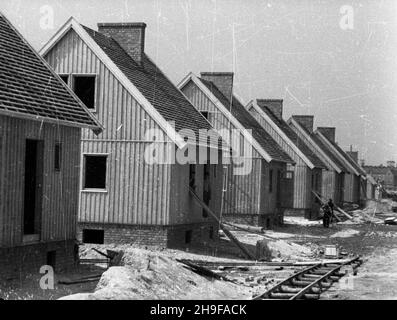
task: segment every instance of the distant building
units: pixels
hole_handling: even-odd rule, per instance
[[[373,166],[365,165],[364,168],[368,174],[369,174],[380,184],[386,189],[393,190],[397,190],[397,169],[394,165],[394,161],[388,161],[388,166],[382,166],[384,165],[377,166]]]

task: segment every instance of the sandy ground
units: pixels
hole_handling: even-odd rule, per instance
[[[216,250],[207,248],[195,248],[183,251],[157,248],[137,248],[127,245],[118,246],[110,245],[83,245],[80,249],[81,258],[100,258],[91,248],[118,250],[124,251],[125,255],[119,266],[113,267],[107,270],[99,266],[82,266],[77,269],[56,276],[55,290],[43,290],[38,287],[39,274],[0,282],[0,297],[6,299],[57,299],[63,297],[69,299],[249,299],[261,293],[301,268],[289,266],[258,266],[227,268],[212,268],[216,273],[225,276],[234,282],[221,281],[198,275],[180,263],[175,259],[187,259],[212,262],[245,262],[241,254],[230,241],[222,237]],[[367,210],[350,212],[355,219],[332,225],[328,230],[322,227],[321,221],[308,221],[302,218],[286,217],[284,226],[260,234],[234,230],[233,233],[252,253],[256,253],[256,242],[263,239],[271,255],[270,260],[278,262],[312,261],[324,258],[324,246],[337,245],[344,258],[360,254],[365,262],[358,270],[358,275],[346,277],[321,296],[321,299],[395,299],[397,295],[397,242],[397,226],[386,225],[381,222],[386,218],[397,215],[391,212],[387,203],[372,204]],[[72,279],[99,273],[103,273],[100,281],[69,285],[60,285],[56,280],[68,278]]]

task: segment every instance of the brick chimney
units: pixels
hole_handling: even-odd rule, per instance
[[[317,127],[318,131],[324,135],[327,139],[333,142],[335,142],[335,127]]]
[[[98,31],[104,35],[112,37],[136,62],[140,63],[144,52],[145,38],[145,33],[146,23],[98,23]]]
[[[281,99],[257,99],[257,102],[258,106],[262,108],[267,107],[277,118],[281,120],[282,119],[283,109],[283,100]]]
[[[234,73],[232,72],[200,72],[200,77],[205,80],[213,82],[214,84],[219,90],[227,99],[231,100],[233,92],[233,81]]]
[[[291,117],[308,131],[311,133],[313,132],[314,116],[312,115],[294,115]]]

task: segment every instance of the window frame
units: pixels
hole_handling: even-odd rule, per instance
[[[84,152],[83,154],[82,152],[81,164],[82,162],[81,171],[81,188],[80,188],[82,192],[97,193],[107,193],[108,191],[108,174],[109,166],[108,161],[109,157],[109,153],[90,153]],[[86,162],[85,160],[86,156],[93,156],[106,157],[106,162],[105,183],[105,188],[85,188],[85,180],[86,166]]]
[[[68,86],[70,87],[71,78],[72,78],[70,73],[58,73],[58,76],[61,77],[62,82]],[[65,77],[66,76],[68,77],[68,81],[66,82],[65,83],[62,79],[62,77]]]
[[[55,141],[54,148],[54,171],[57,172],[61,172],[62,168],[62,149],[62,142],[60,141]],[[59,156],[58,163],[59,167],[57,169],[57,160],[56,162],[57,156],[57,146],[59,146]]]
[[[97,73],[71,73],[69,79],[69,85],[71,89],[77,97],[78,97],[76,93],[75,92],[75,87],[74,89],[75,83],[75,78],[78,77],[94,77],[95,79],[94,84],[95,82],[94,93],[94,107],[92,108],[88,108],[90,107],[86,106],[89,111],[93,113],[96,113],[97,111],[97,96],[98,90],[97,92],[98,84],[98,78],[99,78]],[[85,106],[84,102],[83,103]]]

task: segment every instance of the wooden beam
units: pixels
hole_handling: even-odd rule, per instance
[[[197,201],[200,206],[218,222],[221,229],[230,240],[243,252],[246,257],[252,260],[256,260],[255,256],[235,237],[231,234],[231,233],[220,221],[214,212],[201,200],[191,187],[190,186],[189,190],[194,199]]]
[[[327,202],[318,194],[314,191],[312,189],[312,192],[320,202],[323,205]],[[334,214],[333,215],[340,223],[341,221],[341,219],[337,216]]]

